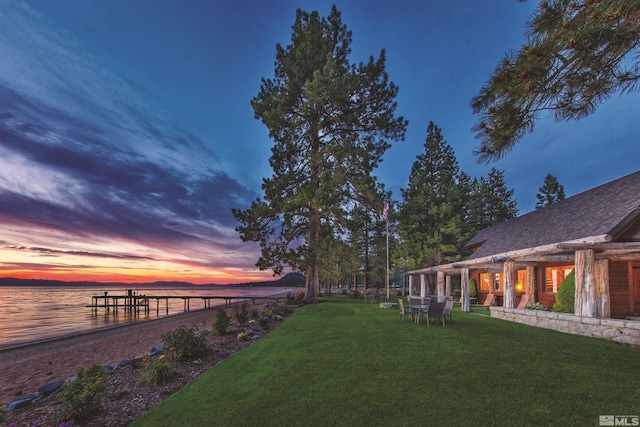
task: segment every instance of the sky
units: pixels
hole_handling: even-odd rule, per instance
[[[472,153],[479,145],[471,129],[478,119],[468,105],[507,52],[517,51],[525,39],[526,23],[540,2],[508,0],[350,0],[329,2],[305,0],[87,0],[0,1],[0,277],[137,283],[165,280],[223,284],[272,279],[272,273],[257,270],[258,245],[240,241],[231,208],[245,209],[261,194],[262,179],[273,174],[268,161],[272,144],[265,126],[255,118],[249,101],[259,93],[261,78],[273,78],[276,44],[288,45],[297,8],[327,16],[334,2],[353,37],[351,63],[359,63],[386,50],[388,78],[399,86],[397,113],[409,121],[405,141],[392,144],[375,174],[398,201],[417,155],[423,153],[428,123],[434,121],[455,153],[461,169],[473,177],[486,176],[492,166],[503,171],[522,215],[534,209],[537,194],[548,172],[557,177],[568,197],[636,171],[640,155],[639,94],[616,95],[599,106],[595,114],[579,121],[557,123],[547,116],[502,161],[479,165]]]

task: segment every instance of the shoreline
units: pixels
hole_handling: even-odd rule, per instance
[[[3,406],[24,395],[35,393],[40,386],[54,381],[63,380],[75,375],[79,369],[93,364],[106,365],[114,365],[122,359],[130,359],[147,353],[154,347],[162,345],[162,335],[181,326],[202,328],[211,326],[218,306],[208,309],[200,309],[147,321],[129,323],[120,325],[23,345],[0,350],[0,366],[2,370],[0,377],[0,402]],[[275,302],[275,298],[285,296],[286,292],[268,300],[263,300],[251,307],[260,307],[267,303]],[[239,301],[233,305],[244,302]]]

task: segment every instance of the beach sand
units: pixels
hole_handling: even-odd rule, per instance
[[[50,382],[66,379],[76,374],[79,368],[88,367],[93,364],[106,365],[115,365],[118,361],[139,356],[146,353],[152,348],[163,344],[162,335],[180,326],[210,327],[214,319],[217,307],[210,308],[158,319],[145,321],[53,340],[0,351],[0,401],[2,407],[23,395],[35,393],[39,387]],[[262,302],[258,307],[264,306]]]

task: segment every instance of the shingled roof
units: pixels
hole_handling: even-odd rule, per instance
[[[512,251],[577,240],[598,236],[606,236],[607,240],[622,241],[628,226],[636,221],[640,213],[640,171],[626,176],[594,188],[561,201],[483,230],[468,242],[467,246],[478,248],[468,259],[469,260],[502,254]]]

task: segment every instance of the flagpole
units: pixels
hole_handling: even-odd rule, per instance
[[[386,274],[387,296],[387,301],[391,300],[390,299],[390,281],[389,260],[389,231],[388,218],[387,216],[386,225]]]

